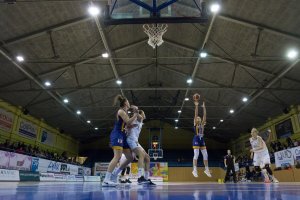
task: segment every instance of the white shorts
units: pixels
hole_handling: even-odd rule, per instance
[[[142,146],[138,143],[139,142],[130,138],[127,138],[127,141],[128,145],[132,151],[133,150],[137,148],[137,147],[141,147]]]
[[[253,162],[254,166],[263,166],[267,164],[268,164],[272,163],[270,162],[270,158],[268,150],[264,150],[264,151],[256,153],[254,153]]]

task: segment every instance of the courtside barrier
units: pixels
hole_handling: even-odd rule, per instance
[[[101,181],[100,176],[84,176],[84,181],[87,182],[100,182]]]
[[[0,169],[0,181],[20,181],[19,171],[15,170]]]

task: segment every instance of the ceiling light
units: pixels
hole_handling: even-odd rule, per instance
[[[193,81],[190,77],[187,81],[188,84],[191,84]]]
[[[293,59],[297,58],[298,54],[298,51],[294,50],[296,49],[292,49],[288,51],[287,56],[289,59]]]
[[[203,51],[203,52],[200,53],[200,57],[202,58],[206,58],[207,57],[207,53]]]
[[[214,131],[216,128],[217,127],[213,127]]]
[[[188,101],[189,101],[189,98],[187,97],[183,100]]]
[[[175,122],[178,122],[180,120],[176,119],[175,118]]]
[[[98,127],[93,128],[96,130],[98,130]]]
[[[50,87],[52,85],[51,82],[47,81],[44,83],[45,86]]]
[[[122,82],[121,80],[117,80],[116,82],[119,86],[120,84],[121,86]]]
[[[178,129],[177,125],[175,128],[176,129]]]
[[[229,112],[232,114],[234,113],[234,110],[232,109],[231,108]]]
[[[24,61],[24,57],[19,55],[19,56],[16,57],[17,61],[19,62],[23,62]]]
[[[89,120],[87,120],[87,123],[90,124],[92,122]]]
[[[220,119],[221,124],[223,122],[225,121],[222,119]]]
[[[88,9],[89,14],[94,17],[98,15],[99,15],[100,11],[98,7],[92,6],[91,5]]]
[[[76,111],[77,115],[80,115],[82,113],[80,112],[82,111],[78,110]]]
[[[63,101],[65,103],[69,103],[69,101],[66,97]]]
[[[217,3],[215,3],[211,5],[210,8],[211,12],[214,13],[218,13],[220,9],[220,5]]]
[[[181,113],[183,111],[179,110],[178,109],[178,113]]]
[[[102,56],[104,58],[108,58],[109,56],[109,54],[107,53],[103,53]]]
[[[248,98],[247,97],[243,97],[242,101],[245,102],[249,101],[248,100]]]

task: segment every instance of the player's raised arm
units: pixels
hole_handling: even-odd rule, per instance
[[[205,103],[204,101],[202,106],[203,108],[203,112],[202,125],[204,126],[206,123],[206,110]]]

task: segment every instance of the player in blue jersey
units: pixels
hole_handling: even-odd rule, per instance
[[[128,165],[133,159],[131,151],[127,143],[126,139],[126,135],[125,131],[126,125],[130,125],[134,121],[135,121],[138,115],[138,109],[135,105],[131,107],[134,113],[132,117],[130,119],[129,117],[127,113],[127,112],[130,107],[129,101],[124,97],[121,95],[117,95],[114,102],[115,106],[118,101],[119,101],[120,107],[117,113],[115,122],[114,127],[110,135],[110,141],[112,148],[114,152],[114,156],[109,165],[108,168],[105,178],[103,182],[103,186],[115,186],[117,185],[116,181],[111,181],[115,179],[112,175],[113,170],[115,169],[123,153],[126,157],[126,161],[125,165]]]
[[[198,107],[200,98],[200,94],[195,94],[193,98],[194,98],[195,109],[194,124],[194,129],[195,135],[193,139],[194,158],[193,159],[193,169],[192,173],[194,177],[198,177],[197,168],[197,163],[199,155],[199,150],[200,148],[203,157],[203,161],[204,163],[205,169],[204,173],[209,177],[211,177],[211,174],[209,170],[208,163],[208,155],[204,139],[204,127],[206,123],[206,113],[205,102],[203,102],[203,118],[199,117],[198,114]]]

